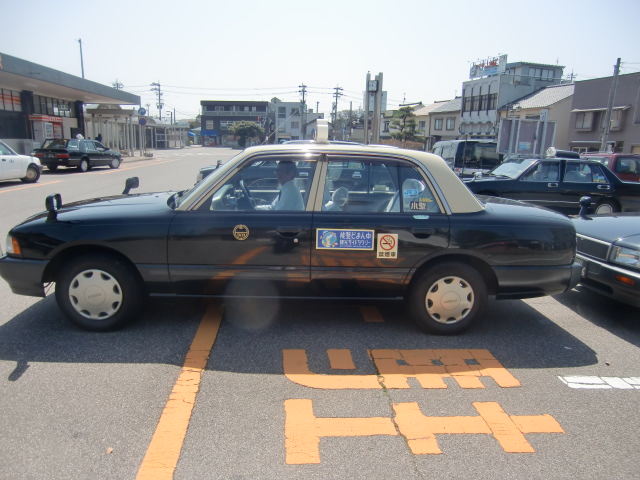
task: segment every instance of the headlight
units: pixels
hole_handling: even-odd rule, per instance
[[[633,268],[640,268],[640,251],[632,249],[615,246],[611,252],[611,258],[610,256],[612,262],[627,266]]]
[[[8,234],[6,241],[6,252],[9,254],[18,255],[22,255],[21,249],[19,243],[17,239],[9,235]]]

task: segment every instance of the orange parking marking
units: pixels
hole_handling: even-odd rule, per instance
[[[373,323],[380,323],[384,322],[384,318],[382,316],[380,312],[376,307],[368,306],[360,306],[359,308],[362,316],[366,322]]]
[[[304,399],[290,399],[283,402],[286,415],[285,427],[286,464],[315,464],[320,463],[319,445],[321,437],[345,437],[383,435],[398,435],[392,419],[383,417],[355,418],[317,418],[313,412],[312,400]]]
[[[329,359],[330,365],[332,369],[355,370],[355,366],[349,349],[328,349],[327,352]]]
[[[283,350],[283,362],[284,374],[290,381],[310,388],[327,389],[380,389],[384,388],[409,389],[408,378],[416,378],[424,389],[441,389],[448,388],[445,379],[453,379],[462,389],[485,388],[481,380],[484,376],[491,378],[502,388],[520,387],[520,382],[512,375],[486,350],[477,349],[439,350],[411,350],[380,349],[368,351],[379,375],[333,375],[313,373],[309,368],[306,350]],[[327,352],[330,357],[331,369],[337,369],[331,362],[331,356],[346,355]]]
[[[506,453],[534,453],[535,451],[523,435],[527,433],[565,433],[557,421],[550,415],[522,416],[511,416],[505,413],[497,402],[474,402],[473,405],[480,416],[476,417],[467,416],[461,417],[431,417],[423,415],[417,403],[406,403],[394,404],[395,420],[401,435],[405,436],[413,454],[438,454],[442,453],[437,443],[436,434],[488,434],[493,436]]]
[[[448,434],[480,434],[493,436],[506,453],[534,453],[535,451],[523,435],[529,433],[565,433],[556,420],[549,415],[521,416],[508,416],[496,402],[474,402],[473,405],[480,416],[429,417],[423,414],[416,402],[393,404],[395,414],[394,418],[379,417],[357,418],[319,418],[314,415],[312,399],[289,399],[284,402],[285,416],[285,447],[287,464],[320,464],[320,439],[328,437],[345,437],[387,435],[393,436],[402,435],[413,454],[442,454],[437,441],[437,435]]]
[[[211,304],[207,308],[187,354],[182,368],[168,400],[161,415],[153,437],[140,467],[136,479],[141,480],[153,480],[172,479],[180,454],[199,388],[201,379],[221,322],[222,314],[222,306],[215,304]]]

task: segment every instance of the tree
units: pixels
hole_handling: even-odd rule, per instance
[[[239,137],[238,144],[241,148],[245,148],[246,142],[248,138],[264,135],[264,130],[261,126],[254,122],[246,121],[239,121],[234,124],[229,130],[235,136]]]
[[[416,136],[416,125],[414,109],[410,106],[405,106],[396,111],[393,116],[390,124],[391,136],[395,139],[405,142],[405,141],[414,139]]]

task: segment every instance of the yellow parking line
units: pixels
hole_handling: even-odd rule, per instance
[[[157,480],[172,479],[178,461],[194,406],[204,370],[220,326],[222,315],[222,307],[217,304],[210,304],[207,308],[186,357],[180,373],[162,413],[150,444],[137,474],[137,480],[150,479]]]

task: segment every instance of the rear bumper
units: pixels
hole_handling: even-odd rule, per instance
[[[9,285],[13,293],[23,295],[41,297],[45,297],[45,293],[44,286],[42,282],[43,274],[47,262],[42,260],[30,260],[13,258],[6,256],[0,257],[0,275]]]
[[[554,295],[566,292],[576,286],[580,280],[581,265],[576,262],[571,265],[559,266],[503,267],[493,267],[498,279],[498,292],[495,298],[504,299],[514,299],[531,298],[549,295]]]

